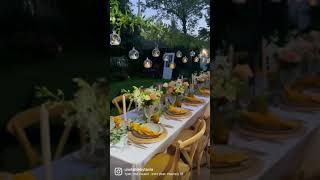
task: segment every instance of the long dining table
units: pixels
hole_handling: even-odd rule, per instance
[[[206,97],[198,96],[198,98],[202,99],[206,102],[198,106],[185,106],[183,103],[182,107],[188,108],[193,114],[189,117],[184,119],[176,120],[167,119],[166,117],[162,116],[160,118],[160,123],[172,126],[172,128],[166,128],[167,132],[167,136],[159,142],[154,143],[150,144],[144,144],[146,147],[146,149],[142,149],[135,146],[128,145],[124,149],[120,150],[118,145],[110,145],[110,178],[113,180],[115,179],[124,180],[126,179],[137,180],[141,179],[141,175],[144,165],[153,157],[158,153],[166,151],[166,150],[184,128],[191,127],[199,118],[203,116],[204,111],[210,102],[210,98]],[[139,116],[135,109],[127,113],[127,119],[138,117]],[[122,171],[120,176],[119,172],[120,167]]]
[[[293,175],[300,166],[301,165],[304,154],[303,152],[307,144],[310,143],[310,140],[314,134],[320,127],[320,112],[309,113],[305,113],[294,111],[290,111],[284,110],[278,107],[272,107],[271,105],[270,110],[271,112],[283,118],[288,119],[295,119],[302,120],[304,124],[304,133],[284,140],[263,140],[256,138],[251,138],[240,135],[237,131],[232,131],[230,137],[229,141],[229,145],[232,146],[248,150],[248,151],[257,152],[258,156],[262,159],[263,163],[262,167],[254,174],[247,177],[246,180],[281,180],[289,175]],[[216,180],[243,180],[235,172],[232,177],[226,178],[226,176],[220,175],[213,178]]]

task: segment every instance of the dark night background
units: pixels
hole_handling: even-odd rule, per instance
[[[1,139],[0,148],[0,167],[1,171],[17,172],[28,168],[27,161],[22,149],[17,145],[18,143],[14,137],[7,133],[6,124],[15,114],[28,108],[39,104],[39,100],[34,97],[35,92],[34,87],[38,85],[47,87],[52,90],[63,89],[69,99],[74,85],[71,78],[80,77],[91,82],[97,78],[103,77],[107,78],[108,71],[107,46],[107,20],[106,1],[78,0],[1,0],[0,5],[0,79],[1,83],[0,94],[1,103],[0,118],[0,135]],[[27,135],[31,138],[31,144],[39,144],[39,127],[28,129]],[[72,151],[74,147],[78,146],[77,137],[69,137],[74,140],[66,150]],[[53,126],[58,131],[63,124],[58,124]],[[72,136],[77,136],[77,132],[72,132]],[[53,136],[53,141],[58,137]]]

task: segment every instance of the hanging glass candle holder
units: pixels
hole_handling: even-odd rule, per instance
[[[160,51],[157,45],[153,50],[152,52],[152,56],[155,57],[159,57],[160,55]]]
[[[152,62],[149,58],[148,60],[148,56],[146,60],[145,60],[143,64],[146,69],[147,67],[147,69],[152,67]]]
[[[195,52],[193,51],[190,52],[190,57],[194,57],[195,56]]]
[[[203,57],[200,58],[200,63],[203,64],[207,64],[207,58]]]
[[[135,60],[139,58],[139,53],[133,46],[132,50],[129,51],[129,58]]]
[[[197,55],[194,59],[194,62],[199,62],[199,57]]]
[[[163,61],[166,61],[164,62],[169,61],[169,55],[165,53],[163,56]]]
[[[112,34],[110,34],[110,45],[120,45],[121,41],[120,35],[118,35],[114,30]]]
[[[207,64],[210,64],[210,58],[207,58]]]
[[[170,70],[171,69],[175,69],[176,65],[174,62],[171,62],[169,65]]]
[[[176,52],[176,57],[181,58],[182,56],[182,52],[180,50]]]
[[[143,67],[148,69],[152,67],[152,62],[148,57],[145,61],[144,59],[143,66]]]
[[[184,63],[187,63],[188,61],[188,59],[185,55],[182,59],[183,64]]]

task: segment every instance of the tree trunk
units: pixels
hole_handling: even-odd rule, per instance
[[[187,34],[187,24],[186,19],[183,19],[182,22],[183,30],[184,34]]]

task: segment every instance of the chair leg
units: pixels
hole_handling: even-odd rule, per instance
[[[206,149],[206,157],[207,167],[210,168],[210,157],[211,159],[210,155],[209,146],[207,146]]]
[[[198,153],[196,161],[197,171],[197,176],[200,176],[201,164],[202,157],[203,155],[203,151],[199,153]]]

